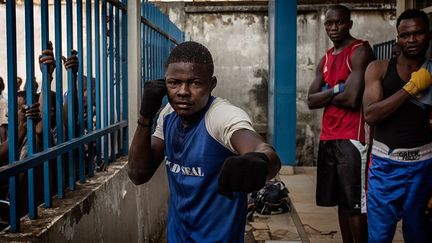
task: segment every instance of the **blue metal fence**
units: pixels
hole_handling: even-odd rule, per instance
[[[392,57],[392,49],[396,42],[396,40],[391,40],[377,44],[373,46],[373,49],[376,59],[380,60],[389,59]]]
[[[165,72],[164,65],[171,50],[179,43],[184,42],[184,33],[174,24],[169,20],[168,16],[161,12],[154,4],[150,3],[147,0],[142,2],[141,17],[141,35],[142,45],[141,43],[142,56],[141,63],[142,65],[141,74],[142,72],[141,87],[143,87],[145,81],[163,78]]]
[[[54,4],[54,54],[56,58],[55,81],[55,99],[51,99],[51,91],[48,65],[42,65],[42,104],[43,150],[37,150],[36,123],[31,119],[27,119],[27,157],[19,159],[20,151],[18,144],[18,130],[16,125],[9,126],[8,142],[9,146],[9,164],[0,167],[0,183],[9,180],[10,228],[12,232],[19,231],[19,219],[25,212],[18,205],[18,199],[24,187],[27,191],[27,211],[30,219],[37,219],[37,206],[43,202],[45,207],[52,207],[52,196],[56,194],[61,199],[65,197],[66,189],[74,191],[77,180],[83,184],[87,178],[94,175],[95,169],[93,157],[98,168],[103,169],[112,161],[128,152],[128,134],[127,125],[128,115],[127,92],[127,0],[104,0],[86,1],[85,9],[81,0],[66,0],[65,13],[62,13],[62,1],[56,0]],[[171,49],[184,40],[184,34],[153,4],[144,1],[142,5],[141,28],[142,71],[141,86],[148,80],[164,77],[164,65]],[[17,24],[16,13],[16,4],[14,0],[8,0],[6,5],[7,19],[7,52],[8,120],[8,124],[18,124],[18,113],[16,93],[17,61],[16,28]],[[34,45],[33,0],[25,0],[26,58],[26,103],[30,106],[36,99],[33,79],[35,78]],[[49,7],[48,0],[41,0],[41,36],[42,50],[48,49],[50,40],[49,25]],[[69,56],[73,55],[77,48],[79,65],[75,81],[73,69],[67,69],[67,86],[63,87],[62,55]],[[18,185],[18,176],[27,174],[28,185]],[[43,195],[38,195],[37,182],[42,180],[38,176],[43,176]],[[66,16],[66,41],[63,37],[62,16]],[[55,127],[56,137],[54,144],[50,131]],[[50,120],[50,114],[55,111],[55,120]],[[66,43],[66,53],[62,53],[63,43]],[[43,168],[39,174],[35,172],[42,164]],[[83,11],[85,11],[85,33],[84,30]],[[63,90],[67,90],[67,98],[63,96]],[[84,88],[84,75],[88,85]],[[65,101],[68,109],[63,110]],[[38,196],[44,200],[38,201]],[[55,110],[51,108],[55,103]],[[63,115],[67,115],[66,122]]]
[[[17,203],[23,191],[27,191],[29,219],[37,218],[37,205],[43,202],[45,207],[52,207],[52,196],[56,194],[59,199],[65,197],[65,189],[74,190],[77,180],[82,183],[86,181],[86,176],[93,176],[95,169],[92,156],[96,155],[95,163],[101,168],[118,157],[127,154],[128,139],[127,122],[127,20],[126,1],[86,1],[85,9],[82,0],[66,1],[66,12],[62,13],[62,1],[54,1],[54,54],[56,58],[55,87],[55,99],[51,99],[49,68],[46,64],[42,65],[42,86],[41,90],[42,100],[42,141],[43,149],[38,151],[36,147],[35,121],[27,118],[27,143],[28,157],[19,160],[21,150],[18,146],[18,113],[16,92],[17,62],[16,26],[19,20],[16,19],[16,4],[14,0],[8,0],[6,5],[7,35],[7,52],[8,122],[8,141],[1,146],[8,145],[9,164],[0,168],[0,182],[8,182],[9,193],[8,198],[10,206],[10,228],[12,232],[18,231],[20,217],[26,212]],[[26,56],[26,101],[28,106],[34,103],[36,95],[33,81],[35,76],[34,45],[33,0],[25,0]],[[42,50],[48,49],[51,38],[49,31],[49,7],[48,0],[40,0],[41,36]],[[63,72],[61,55],[72,56],[75,48],[78,52],[78,68],[76,81],[72,69],[67,69],[67,87],[63,88]],[[28,185],[18,185],[18,176],[27,174]],[[62,40],[62,18],[66,15],[66,40]],[[43,179],[43,197],[37,194],[37,183]],[[35,170],[43,164],[42,178],[37,178]],[[66,99],[68,121],[64,122],[63,106]],[[51,114],[55,105],[55,124],[51,124]],[[67,53],[62,53],[62,41],[66,41]],[[52,131],[55,126],[56,142],[54,144]],[[85,73],[88,86],[84,87],[84,77]],[[67,90],[67,98],[63,98],[63,90]],[[87,22],[85,32],[83,19]],[[96,142],[96,151],[92,150]],[[37,201],[40,196],[44,201]],[[107,156],[111,151],[111,157]],[[83,10],[86,14],[84,19]]]

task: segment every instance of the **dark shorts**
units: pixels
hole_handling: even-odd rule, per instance
[[[366,195],[365,191],[366,179],[366,164],[368,160],[368,146],[354,140],[328,140],[326,141],[320,141],[318,155],[317,177],[316,200],[317,206],[337,206],[345,212],[354,213],[366,213]]]

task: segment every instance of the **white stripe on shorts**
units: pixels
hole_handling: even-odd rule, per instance
[[[361,203],[361,213],[366,213],[367,208],[366,201],[367,200],[366,195],[366,176],[367,170],[366,172],[366,167],[368,160],[367,152],[368,150],[368,144],[363,145],[362,143],[356,140],[351,139],[350,142],[356,147],[360,154],[361,158],[361,195],[360,199]]]

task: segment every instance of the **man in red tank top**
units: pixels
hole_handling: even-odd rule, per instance
[[[365,143],[365,136],[364,121],[361,110],[361,103],[364,87],[364,73],[367,66],[374,58],[372,50],[367,42],[353,38],[350,33],[352,22],[349,9],[341,5],[334,5],[329,8],[325,15],[325,29],[334,46],[328,50],[317,67],[315,77],[310,86],[308,96],[308,105],[310,109],[324,108],[318,154],[316,202],[318,206],[332,207],[338,206],[339,221],[343,242],[367,242],[366,208],[365,204],[366,196],[364,191],[367,154],[368,149]]]

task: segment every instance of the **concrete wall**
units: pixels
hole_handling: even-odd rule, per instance
[[[107,243],[130,242],[160,242],[159,238],[164,234],[167,211],[167,198],[168,188],[165,176],[165,169],[163,165],[148,184],[136,186],[129,181],[127,174],[127,161],[121,161],[111,164],[107,172],[99,173],[93,178],[89,179],[86,184],[77,186],[77,190],[73,192],[67,192],[66,198],[61,200],[54,199],[52,209],[39,208],[39,218],[31,221],[27,218],[22,219],[21,232],[16,234],[9,233],[7,229],[0,232],[0,242],[41,242],[45,243],[70,242],[103,242]]]
[[[169,14],[171,20],[185,32],[186,40],[193,40],[203,44],[211,51],[215,65],[215,75],[219,81],[213,94],[228,99],[234,104],[244,109],[251,117],[255,124],[255,128],[261,133],[265,133],[267,128],[267,93],[268,71],[268,20],[266,7],[262,8],[253,8],[253,6],[245,6],[233,8],[232,6],[216,6],[212,5],[204,6],[192,6],[185,3],[170,3],[157,3],[163,11]]]

